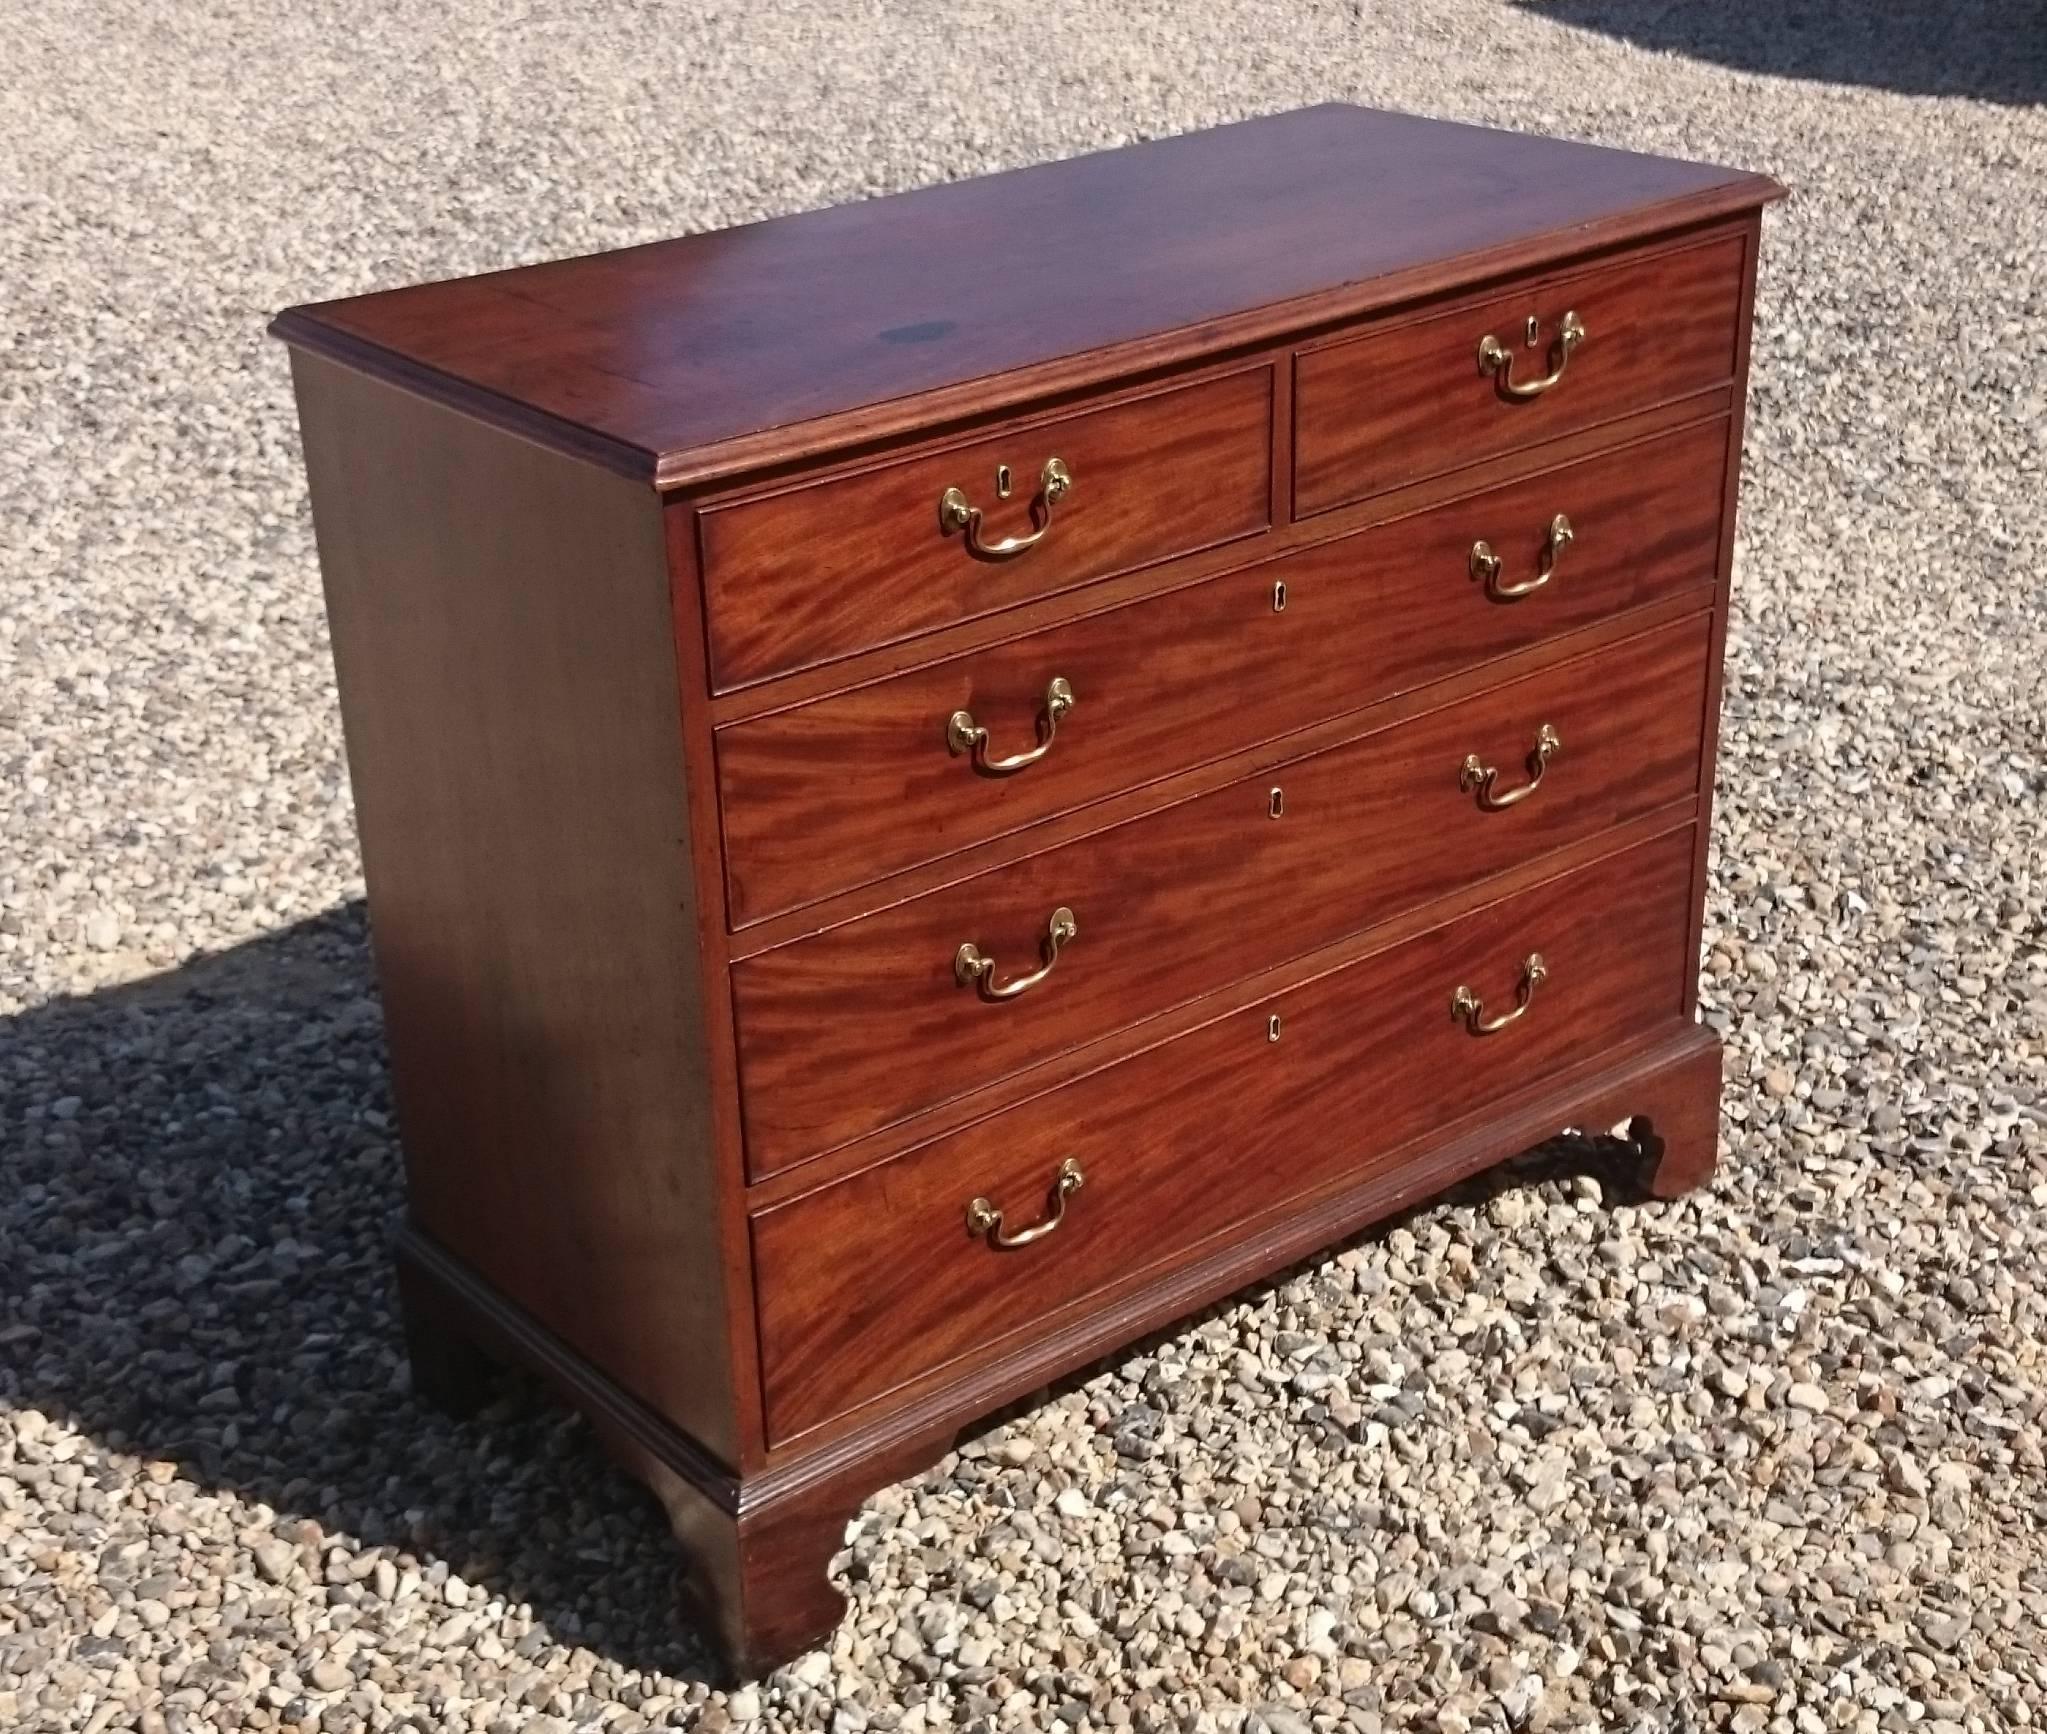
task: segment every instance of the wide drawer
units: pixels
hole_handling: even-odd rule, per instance
[[[1584,271],[1537,279],[1482,302],[1301,351],[1296,357],[1294,513],[1302,517],[1641,410],[1730,379],[1735,371],[1745,242],[1737,236]],[[1567,317],[1583,331],[1582,341],[1564,344]],[[1488,338],[1499,344],[1500,366],[1483,359]]]
[[[1326,1183],[1372,1174],[1399,1145],[1682,1015],[1695,839],[1690,825],[1355,962],[752,1219],[768,1434],[778,1443],[1125,1279],[1182,1260],[1194,1247]],[[1056,1229],[1021,1247],[996,1247],[975,1199],[1000,1212],[1003,1239],[1058,1217]],[[1488,1035],[1474,1030],[1525,1000],[1527,1011]],[[1081,1182],[1060,1201],[1057,1176],[1071,1162]]]
[[[1711,616],[1702,614],[907,901],[744,959],[732,968],[745,1139],[751,1173],[765,1176],[1503,869],[1695,793],[1698,784]],[[1513,798],[1534,776],[1545,735],[1557,742],[1528,798]],[[1488,785],[1465,774],[1469,757],[1496,773]],[[1053,967],[1021,993],[1016,984],[1050,957]]]
[[[1337,541],[720,730],[717,742],[730,920],[740,927],[1349,711],[1669,595],[1712,584],[1717,570],[1727,427],[1721,418],[1451,503]],[[948,730],[956,711],[988,734],[979,745]],[[1044,747],[1038,761],[1003,773],[994,767]]]
[[[1260,366],[911,457],[703,509],[699,527],[712,682],[719,690],[840,657],[1262,530],[1270,524],[1271,368]],[[1005,554],[1001,545],[1041,533],[1036,543]],[[979,515],[971,528],[960,526],[954,506]],[[1055,459],[1065,483],[1045,480]]]

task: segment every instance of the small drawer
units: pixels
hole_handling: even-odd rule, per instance
[[[1698,787],[1711,617],[1703,613],[1175,804],[738,961],[732,971],[742,1108],[750,1172],[757,1178],[785,1168],[1495,873],[1693,795]]]
[[[1229,1014],[1180,1037],[752,1218],[768,1433],[778,1445],[910,1380],[982,1351],[1113,1285],[1180,1263],[1204,1241],[1279,1209],[1315,1188],[1380,1172],[1403,1144],[1518,1093],[1611,1046],[1673,1026],[1682,1018],[1695,831],[1689,825]]]
[[[1296,357],[1294,514],[1300,518],[1620,417],[1730,380],[1735,370],[1745,241],[1736,236],[1585,271],[1542,278],[1478,303],[1303,349]]]
[[[1270,523],[1271,368],[1260,366],[1091,410],[1033,422],[996,436],[703,508],[699,523],[712,684],[720,690],[838,658],[1263,530]]]
[[[730,920],[739,928],[1386,698],[1647,603],[1713,583],[1717,570],[1728,424],[1721,418],[1470,497],[1335,542],[729,727],[716,737]]]

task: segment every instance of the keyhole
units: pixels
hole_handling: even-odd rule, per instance
[[[1531,349],[1538,347],[1540,334],[1540,323],[1538,317],[1534,315],[1529,315],[1526,322],[1525,335],[1526,346]]]
[[[1005,500],[1010,497],[1012,490],[1012,476],[1010,467],[1004,464],[998,466],[996,474],[996,489],[997,497]],[[1534,339],[1531,333],[1531,344]]]
[[[1282,788],[1275,786],[1269,791],[1269,816],[1275,820],[1285,814],[1285,798]]]
[[[1278,1042],[1281,1036],[1282,1022],[1281,1017],[1277,1014],[1271,1014],[1268,1020],[1268,1041],[1272,1043]]]
[[[1287,604],[1287,587],[1284,579],[1274,582],[1272,594],[1272,608],[1274,613],[1280,613],[1285,611]]]

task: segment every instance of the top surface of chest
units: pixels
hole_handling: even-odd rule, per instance
[[[280,335],[505,417],[663,483],[683,484],[898,432],[960,409],[1083,384],[1324,320],[1349,317],[1465,281],[1761,203],[1777,189],[1747,172],[1334,104],[1008,173],[641,247],[291,309],[277,321]]]

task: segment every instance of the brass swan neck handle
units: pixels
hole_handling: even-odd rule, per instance
[[[1062,906],[1052,912],[1041,949],[1042,962],[1039,968],[1002,985],[995,985],[996,960],[971,942],[962,943],[954,957],[954,975],[960,986],[974,985],[983,1001],[999,1002],[1013,999],[1040,983],[1051,973],[1064,946],[1077,936],[1077,924],[1072,909]]]
[[[1047,1216],[1028,1228],[1005,1232],[1003,1212],[983,1196],[977,1196],[967,1205],[966,1220],[969,1235],[986,1237],[990,1246],[999,1250],[1012,1250],[1025,1247],[1050,1235],[1060,1227],[1065,1217],[1067,1201],[1084,1186],[1084,1174],[1077,1160],[1069,1158],[1061,1163],[1050,1190],[1050,1207]]]
[[[1475,792],[1479,809],[1489,812],[1502,811],[1528,799],[1541,787],[1548,764],[1561,752],[1561,737],[1552,725],[1545,723],[1538,730],[1536,742],[1526,759],[1529,781],[1504,792],[1496,792],[1498,768],[1484,764],[1476,752],[1467,756],[1460,767],[1459,788],[1465,792]]]
[[[1511,601],[1528,595],[1544,587],[1553,577],[1561,551],[1575,540],[1575,532],[1568,516],[1558,512],[1550,522],[1543,551],[1534,576],[1514,583],[1500,582],[1503,562],[1487,540],[1474,541],[1467,561],[1471,578],[1483,582],[1488,598],[1500,601]]]
[[[1459,985],[1452,997],[1452,1017],[1462,1023],[1470,1035],[1481,1036],[1497,1033],[1523,1017],[1530,1009],[1536,988],[1547,978],[1547,968],[1541,953],[1530,953],[1523,963],[1514,1009],[1489,1019],[1483,1017],[1483,1001],[1466,985]]]
[[[990,737],[989,730],[976,722],[971,712],[964,709],[954,711],[948,719],[946,735],[949,750],[953,755],[970,754],[975,771],[985,775],[1008,777],[1043,759],[1053,747],[1060,719],[1075,706],[1076,698],[1071,684],[1062,676],[1054,676],[1047,686],[1037,728],[1038,744],[1033,748],[1001,758],[989,758],[986,751]]]
[[[982,510],[972,505],[959,487],[948,487],[941,496],[938,513],[944,534],[963,533],[968,552],[981,560],[1003,560],[1015,557],[1038,544],[1051,529],[1053,508],[1073,486],[1072,474],[1060,457],[1048,457],[1040,475],[1040,488],[1030,507],[1035,527],[1031,533],[990,542],[981,539]]]
[[[1478,350],[1478,365],[1481,373],[1494,379],[1503,394],[1516,400],[1528,400],[1542,395],[1557,385],[1563,377],[1571,354],[1586,338],[1587,330],[1576,311],[1566,311],[1550,348],[1550,371],[1541,378],[1517,382],[1513,378],[1513,352],[1496,335],[1489,333],[1482,338]],[[1537,324],[1531,318],[1531,345]]]

